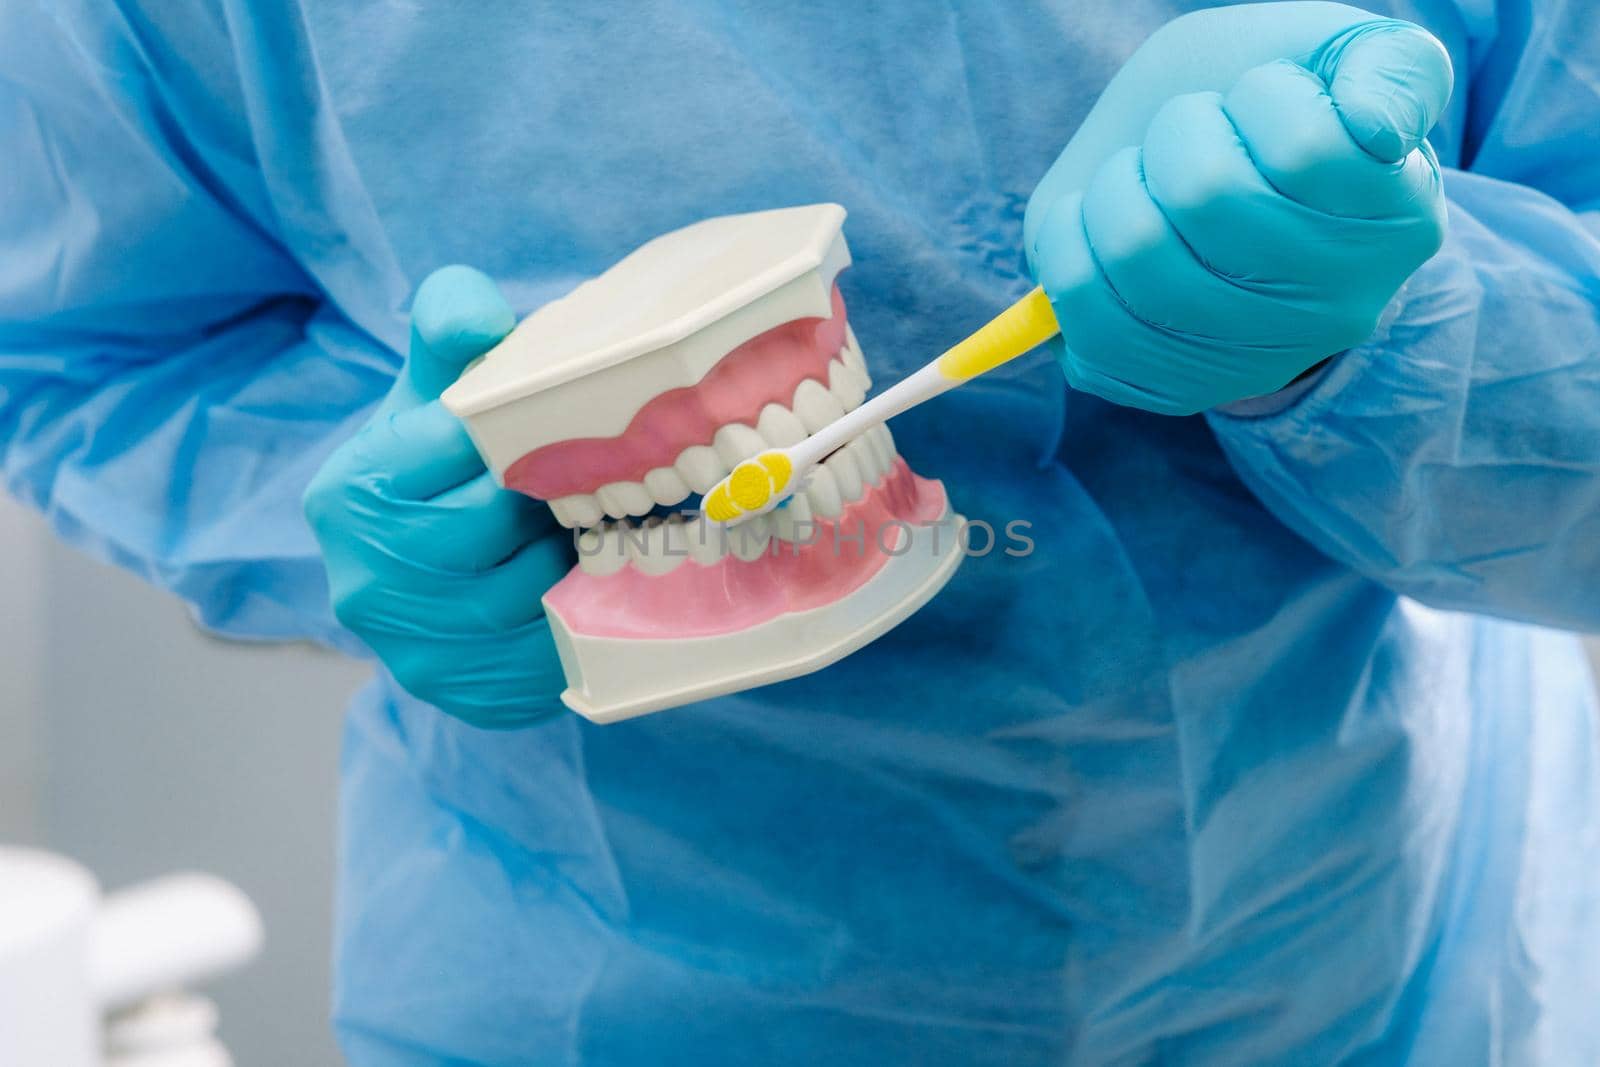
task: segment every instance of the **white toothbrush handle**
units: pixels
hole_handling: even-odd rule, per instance
[[[949,377],[940,370],[938,360],[934,360],[859,407],[849,412],[790,449],[789,456],[797,470],[814,465],[867,430],[885,422],[910,408],[962,384],[962,380]]]
[[[973,334],[869,402],[823,428],[815,435],[786,451],[796,469],[813,465],[869,428],[882,423],[916,405],[1018,357],[1057,334],[1060,328],[1046,293],[1037,286]]]
[[[771,511],[796,491],[806,471],[866,431],[919,404],[1018,357],[1059,333],[1059,326],[1046,294],[1037,286],[974,333],[869,402],[823,427],[817,433],[790,447],[762,452],[742,461],[704,496],[702,506],[713,522],[730,523]]]

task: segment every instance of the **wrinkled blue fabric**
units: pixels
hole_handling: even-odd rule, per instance
[[[1599,1062],[1596,711],[1573,630],[1599,627],[1600,274],[1600,45],[1582,2],[1386,5],[1450,47],[1458,88],[1435,134],[1451,216],[1447,244],[1404,286],[1378,330],[1284,407],[1166,419],[1067,391],[1050,360],[1020,361],[897,421],[900,448],[972,518],[1031,521],[1032,556],[972,558],[928,607],[865,651],[805,679],[605,728],[567,717],[511,734],[476,730],[376,679],[351,709],[345,754],[335,1022],[353,1064],[1554,1064]],[[336,625],[299,498],[317,465],[367,418],[401,364],[410,294],[433,267],[470,262],[501,282],[520,313],[562,293],[648,238],[704,216],[821,200],[844,202],[855,265],[840,278],[855,329],[880,380],[894,379],[1028,289],[1020,225],[1028,196],[1115,70],[1177,7],[1171,4],[769,5],[758,18],[705,2],[653,7],[613,21],[588,7],[201,3],[103,5],[35,0],[0,7],[0,425],[6,481],[72,541],[173,589],[223,634],[357,644]]]

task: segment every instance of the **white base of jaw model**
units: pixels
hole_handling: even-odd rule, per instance
[[[782,614],[767,622],[713,636],[648,641],[587,635],[569,630],[558,612],[549,617],[569,687],[561,699],[571,708],[595,722],[606,723],[804,675],[827,666],[872,642],[918,609],[942,588],[962,559],[960,551],[934,552],[935,544],[955,544],[961,518],[948,510],[935,526],[895,531],[901,540],[880,572],[858,589],[819,607]]]

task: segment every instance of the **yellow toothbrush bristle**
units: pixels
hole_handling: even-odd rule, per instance
[[[754,459],[742,463],[733,471],[728,480],[728,495],[742,511],[754,511],[765,505],[770,497],[772,489],[771,480],[765,468]]]
[[[769,451],[742,462],[704,497],[702,507],[706,516],[715,522],[729,522],[745,514],[761,511],[783,492],[793,474],[793,464],[787,455],[780,451]]]
[[[719,484],[704,498],[703,509],[707,517],[717,522],[726,522],[736,517],[741,513],[741,509],[729,498],[725,485]]]
[[[756,461],[764,467],[770,478],[773,493],[779,493],[785,488],[792,474],[793,466],[789,456],[782,452],[767,452],[756,457]]]

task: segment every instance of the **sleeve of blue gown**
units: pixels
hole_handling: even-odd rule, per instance
[[[1506,55],[1475,59],[1470,69],[1495,91],[1472,93],[1459,137],[1471,167],[1445,173],[1451,228],[1444,248],[1406,283],[1368,344],[1339,356],[1312,386],[1275,403],[1241,405],[1208,417],[1238,472],[1276,515],[1326,552],[1404,595],[1432,605],[1587,631],[1600,625],[1600,308],[1600,65],[1600,39],[1580,25],[1583,4],[1551,4],[1519,28],[1525,39]]]
[[[205,63],[171,55],[172,39],[139,30],[113,5],[88,18],[78,6],[21,3],[0,13],[0,143],[7,147],[0,179],[0,466],[9,492],[42,510],[65,540],[180,594],[203,624],[228,635],[267,638],[306,637],[351,646],[331,617],[319,555],[301,515],[300,494],[323,457],[388,385],[399,359],[324,306],[314,284],[270,235],[273,215],[255,161],[225,48]],[[217,27],[214,19],[196,19],[195,32]]]

